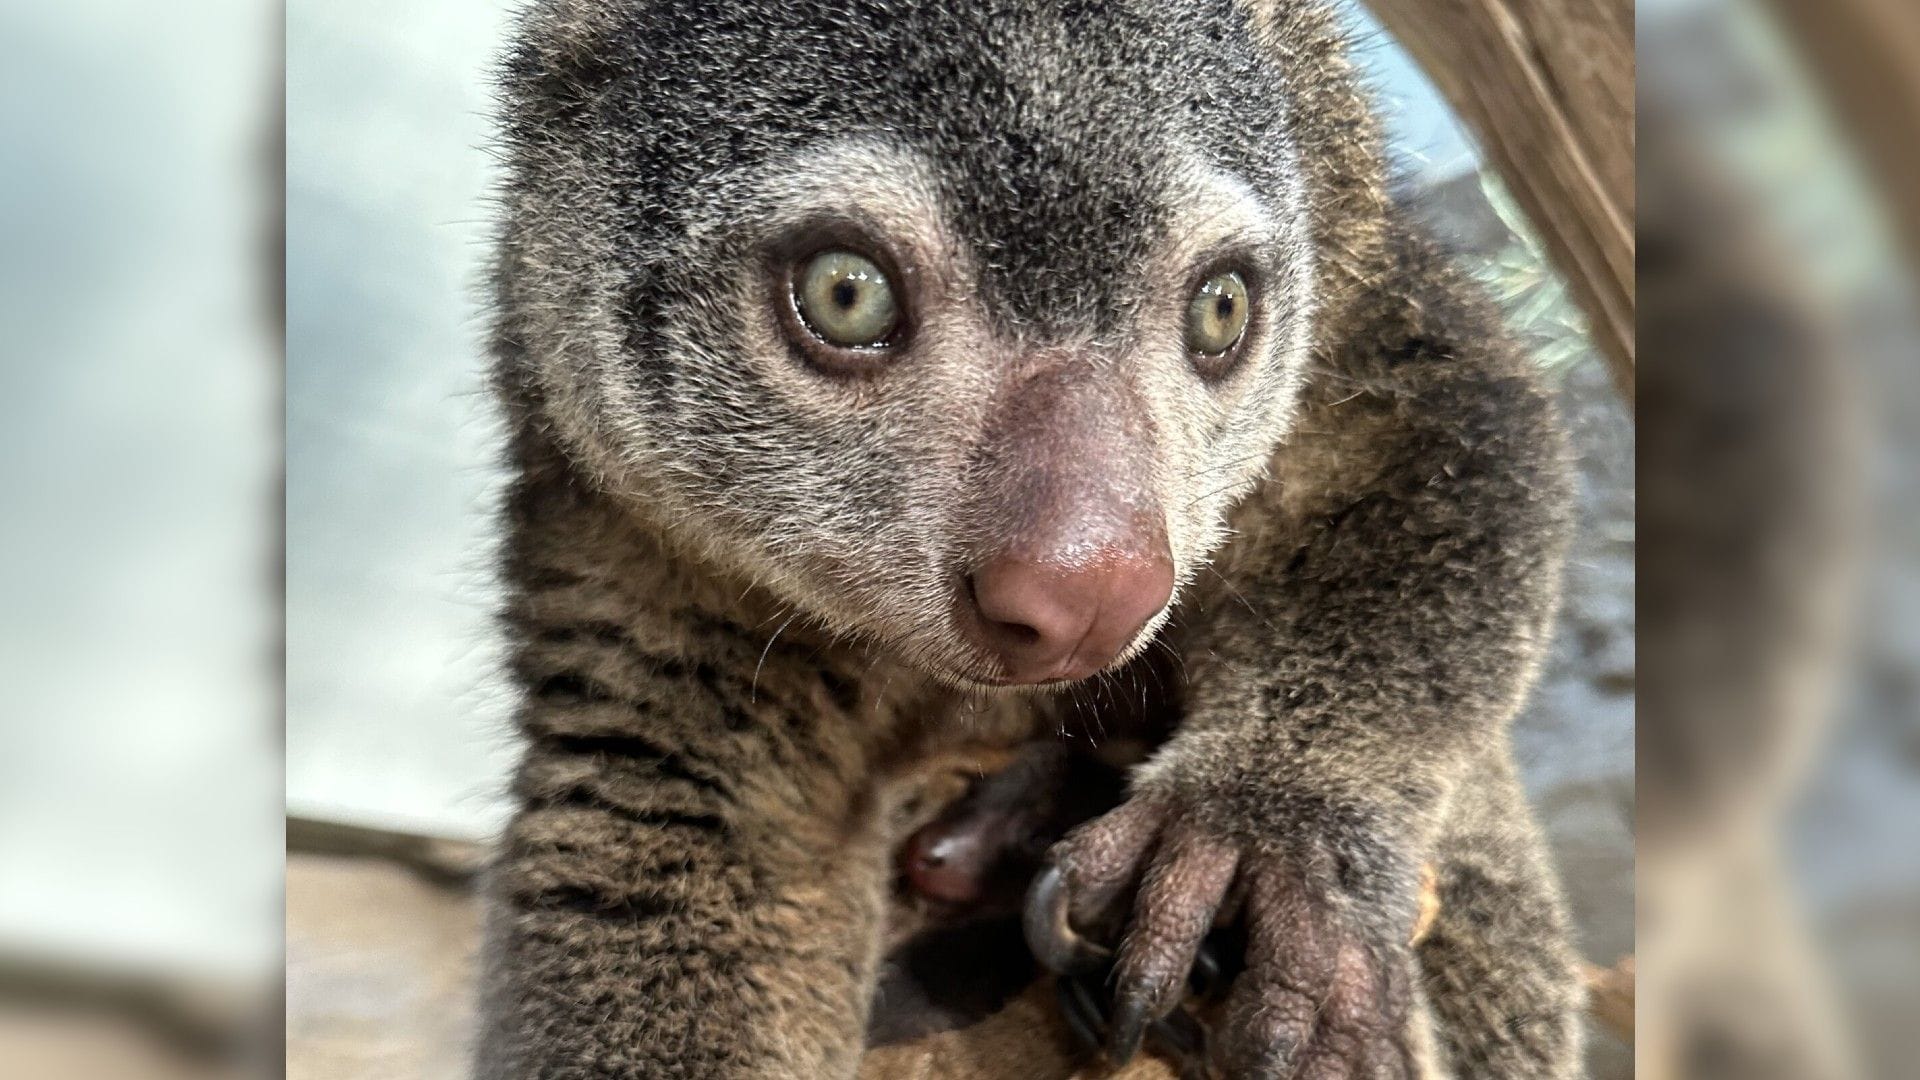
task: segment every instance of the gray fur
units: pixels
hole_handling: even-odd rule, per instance
[[[857,1066],[882,937],[900,774],[958,740],[1018,742],[1051,721],[1054,701],[982,691],[983,662],[949,624],[951,588],[990,525],[968,513],[981,477],[967,454],[1028,366],[1069,352],[1148,402],[1152,495],[1167,512],[1177,598],[1121,658],[1179,657],[1179,731],[1134,778],[1136,802],[1171,807],[1249,868],[1290,866],[1391,970],[1415,964],[1404,945],[1419,865],[1434,860],[1455,900],[1418,962],[1440,1042],[1460,1076],[1567,1077],[1577,1061],[1577,983],[1558,895],[1507,773],[1503,730],[1529,684],[1554,601],[1567,505],[1558,434],[1531,372],[1471,290],[1404,230],[1387,203],[1373,118],[1354,84],[1332,16],[1317,3],[793,0],[686,6],[657,0],[546,0],[528,9],[504,70],[503,121],[510,161],[499,268],[498,383],[514,428],[507,609],[529,747],[516,783],[523,800],[494,867],[483,1077],[849,1077]],[[886,241],[923,303],[911,350],[875,378],[836,378],[808,369],[785,343],[762,282],[787,228],[842,217]],[[1178,334],[1189,274],[1227,244],[1264,280],[1246,359],[1217,385],[1194,375]]]

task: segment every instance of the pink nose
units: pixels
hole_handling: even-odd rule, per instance
[[[1023,684],[1080,680],[1101,671],[1131,644],[1142,628],[1169,603],[1173,585],[1173,567],[1163,539],[1147,554],[1104,555],[1076,565],[1007,555],[994,557],[971,576],[969,595],[974,617],[963,619],[977,645],[997,660],[1009,682]]]

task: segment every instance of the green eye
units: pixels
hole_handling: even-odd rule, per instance
[[[848,251],[832,250],[814,256],[801,267],[795,282],[795,303],[809,330],[829,344],[851,348],[873,348],[887,345],[900,319],[891,284],[882,269],[871,260]]]
[[[1245,282],[1237,272],[1226,272],[1211,277],[1197,289],[1189,305],[1187,316],[1186,339],[1189,349],[1196,354],[1215,355],[1225,353],[1241,339],[1249,319],[1249,295]]]

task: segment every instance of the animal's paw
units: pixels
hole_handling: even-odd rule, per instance
[[[1411,1077],[1416,1072],[1408,1035],[1412,966],[1409,944],[1417,891],[1383,850],[1361,849],[1353,828],[1302,820],[1281,837],[1249,837],[1222,826],[1207,806],[1141,794],[1062,840],[1029,896],[1025,922],[1029,943],[1042,964],[1063,975],[1063,1004],[1084,1028],[1104,1027],[1105,1052],[1116,1064],[1130,1060],[1149,1031],[1179,1056],[1202,1060],[1215,1075],[1333,1080]],[[1215,928],[1231,921],[1242,947],[1235,975],[1217,1012],[1209,1045],[1195,1045],[1196,1024],[1179,1004],[1215,963],[1204,943]]]

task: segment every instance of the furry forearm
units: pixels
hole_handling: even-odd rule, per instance
[[[513,786],[519,805],[489,878],[490,964],[479,1075],[490,1078],[849,1077],[857,1064],[877,953],[887,853],[862,804],[866,741],[834,704],[827,664],[793,665],[749,628],[699,605],[688,574],[580,487],[531,474],[514,495],[513,575],[521,584],[507,611],[515,642],[512,669],[525,699],[518,720],[528,744]],[[624,543],[592,547],[579,540],[612,535]]]
[[[528,724],[535,736],[515,785],[522,804],[490,881],[495,978],[481,1075],[511,1077],[812,1077],[850,1074],[856,1063],[874,963],[884,852],[869,843],[801,851],[813,829],[793,829],[721,749],[673,741],[672,725],[602,726],[613,710],[641,711],[602,685],[555,674],[538,692],[550,698],[557,679],[570,703],[536,707]],[[795,933],[798,926],[835,926],[834,934]]]
[[[1555,605],[1569,502],[1560,441],[1551,408],[1531,373],[1494,344],[1469,347],[1416,324],[1391,341],[1371,343],[1377,360],[1351,363],[1303,417],[1296,440],[1279,452],[1268,488],[1256,494],[1237,548],[1225,552],[1218,575],[1203,578],[1183,648],[1191,666],[1183,729],[1142,782],[1187,760],[1211,762],[1216,784],[1249,788],[1253,820],[1290,817],[1286,807],[1384,817],[1414,829],[1444,798],[1471,752],[1496,737],[1526,693]]]

